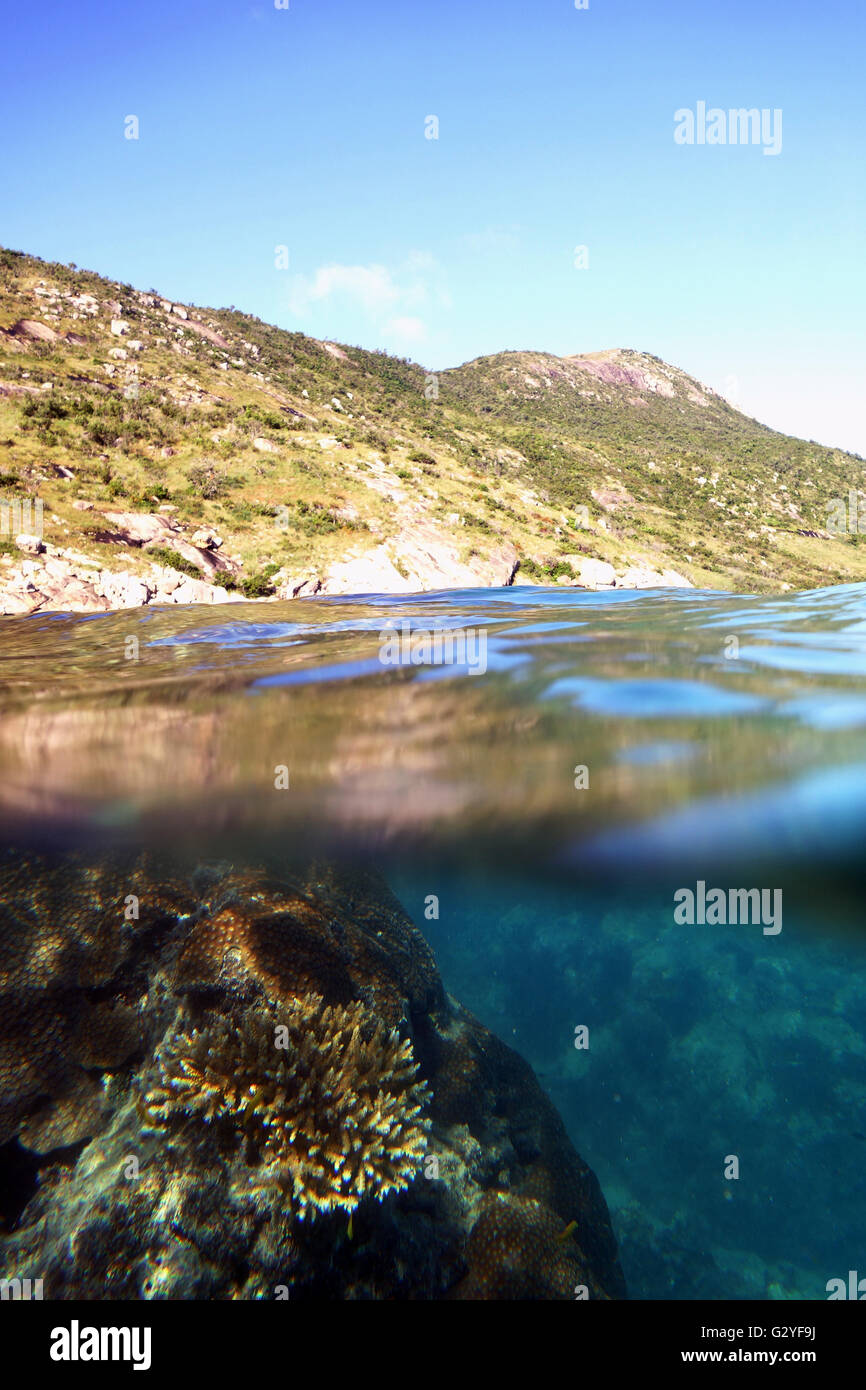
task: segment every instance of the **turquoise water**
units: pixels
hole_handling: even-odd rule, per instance
[[[621,884],[545,885],[527,875],[439,874],[430,865],[393,872],[392,884],[430,940],[448,986],[490,1027],[531,1061],[575,1143],[597,1173],[608,1202],[632,1299],[825,1298],[827,1280],[859,1266],[866,1241],[866,999],[863,942],[839,937],[831,903],[802,901],[774,938],[751,926],[684,927],[673,924],[670,894],[624,870]],[[424,920],[425,896],[440,889],[440,921]],[[589,1028],[588,1049],[574,1048],[575,1028]],[[725,1180],[725,1159],[739,1158],[739,1178]]]
[[[863,848],[866,830],[866,587],[846,587],[781,597],[522,589],[4,620],[0,628],[0,811],[7,845],[83,846],[95,855],[112,844],[166,845],[239,863],[323,854],[379,867],[432,946],[447,989],[532,1063],[608,1199],[632,1298],[824,1298],[826,1284],[866,1261],[866,1012]]]

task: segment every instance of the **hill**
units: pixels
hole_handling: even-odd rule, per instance
[[[800,589],[866,578],[866,551],[859,537],[827,532],[828,506],[862,484],[865,464],[860,457],[781,435],[748,418],[690,376],[645,353],[619,349],[563,358],[540,352],[505,352],[434,374],[409,361],[280,329],[231,308],[200,309],[81,270],[3,249],[0,253],[0,521],[0,611],[117,607],[125,604],[538,582],[641,586],[670,583],[744,590]],[[16,539],[18,530],[33,530],[37,500],[42,507],[42,537]]]

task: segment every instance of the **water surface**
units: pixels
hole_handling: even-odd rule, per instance
[[[0,623],[0,813],[7,845],[165,845],[240,863],[317,854],[378,866],[433,946],[448,989],[531,1061],[561,1112],[576,1146],[599,1175],[621,1243],[625,1274],[634,1297],[825,1297],[825,1284],[866,1260],[866,999],[862,902],[866,825],[866,587],[849,586],[777,598],[684,591],[590,593],[530,588],[5,619]],[[768,933],[762,921],[677,923],[675,893],[698,886],[781,892],[782,930]],[[461,628],[484,637],[485,665],[384,665],[381,656],[389,631],[446,633]],[[575,1048],[576,1029],[587,1027],[590,1047]]]

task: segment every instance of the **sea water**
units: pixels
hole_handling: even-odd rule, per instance
[[[4,619],[0,628],[0,816],[5,844],[19,850],[74,847],[96,857],[117,844],[163,848],[240,865],[320,856],[377,867],[431,945],[447,989],[530,1062],[604,1189],[631,1298],[822,1298],[866,1264],[866,1010],[863,851],[866,823],[866,585],[779,596],[745,596],[689,591],[595,593],[526,588]]]

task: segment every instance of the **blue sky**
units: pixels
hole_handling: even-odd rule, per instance
[[[387,348],[436,369],[510,347],[566,354],[618,346],[650,351],[701,378],[769,425],[866,455],[866,279],[862,270],[866,231],[866,121],[862,71],[866,27],[861,0],[729,0],[709,5],[690,0],[591,0],[584,11],[569,0],[294,0],[286,10],[267,0],[78,0],[73,6],[22,6],[5,17],[0,69],[3,175],[0,191],[0,243],[77,265],[189,302],[240,308],[319,337]],[[676,144],[674,113],[706,107],[782,110],[782,152],[765,156],[761,144]],[[125,117],[138,117],[139,139],[125,139]],[[288,247],[288,269],[276,268],[277,246]],[[438,117],[438,139],[424,138],[430,115]],[[587,247],[588,267],[576,267],[576,247]]]

